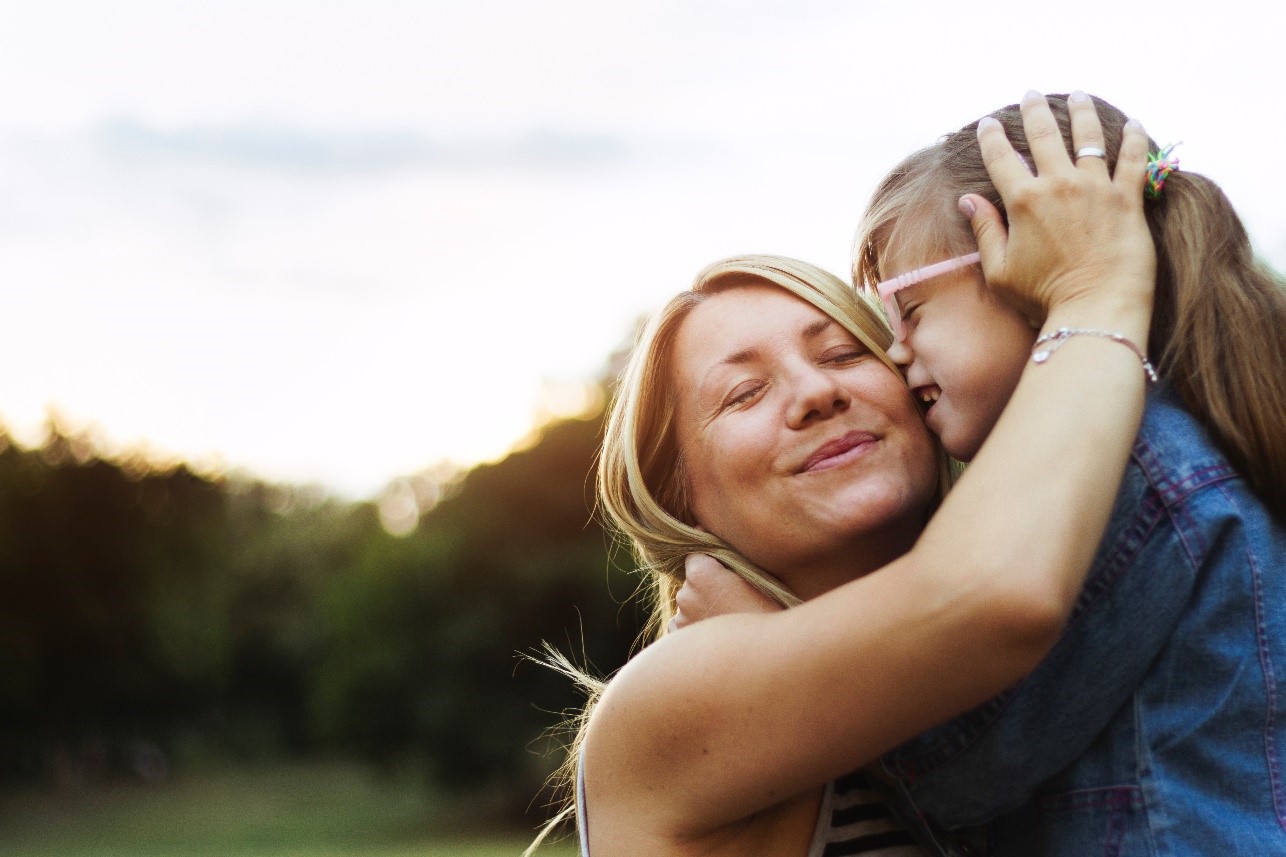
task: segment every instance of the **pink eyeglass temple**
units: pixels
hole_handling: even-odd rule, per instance
[[[901,312],[894,296],[896,292],[927,280],[959,269],[980,262],[980,252],[974,252],[932,264],[902,274],[889,280],[878,283],[875,288],[884,306],[895,337],[895,341],[903,341],[905,337],[905,329],[901,317]]]

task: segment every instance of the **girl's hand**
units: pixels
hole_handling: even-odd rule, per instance
[[[706,554],[689,554],[685,559],[685,580],[676,597],[678,609],[667,630],[672,632],[704,619],[732,613],[767,613],[783,609],[775,602],[760,592],[731,570]]]
[[[1029,92],[1021,104],[1025,134],[1035,163],[1035,176],[1012,146],[999,122],[987,116],[978,125],[979,146],[989,173],[1006,206],[1009,220],[1008,233],[997,209],[980,196],[969,194],[960,199],[961,210],[971,221],[979,246],[985,280],[1030,317],[1043,320],[1055,306],[1081,303],[1150,313],[1155,283],[1155,251],[1143,213],[1148,138],[1140,125],[1132,119],[1125,127],[1114,176],[1109,175],[1105,158],[1087,154],[1072,161],[1045,97]],[[1105,149],[1103,131],[1092,100],[1079,91],[1068,98],[1074,150]]]

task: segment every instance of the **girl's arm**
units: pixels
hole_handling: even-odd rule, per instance
[[[663,639],[630,662],[612,682],[591,718],[584,756],[591,817],[603,825],[653,831],[672,842],[702,837],[866,763],[922,730],[988,698],[1028,672],[1056,641],[1103,530],[1142,411],[1144,382],[1139,360],[1126,346],[1085,335],[1069,340],[1048,363],[1027,366],[1013,397],[987,442],[910,553],[885,568],[792,610],[774,614],[721,616]],[[1146,342],[1151,304],[1152,251],[1141,209],[1146,137],[1139,128],[1128,128],[1113,180],[1102,163],[1071,165],[1043,98],[1024,101],[1025,126],[1041,176],[1031,177],[997,127],[980,126],[980,142],[1009,211],[1012,234],[1006,239],[994,212],[980,208],[975,223],[988,282],[1021,286],[1050,310],[1046,329],[1064,326],[1118,331],[1135,342]],[[1097,120],[1089,103],[1073,106],[1077,145],[1102,145]]]

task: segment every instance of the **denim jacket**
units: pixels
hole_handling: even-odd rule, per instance
[[[885,755],[882,768],[894,779],[894,800],[939,854],[993,853],[997,857],[1190,857],[1194,855],[1286,855],[1286,534],[1173,395],[1162,388],[1150,394],[1142,424],[1104,540],[1062,639],[1031,675],[1002,695]],[[933,833],[974,828],[972,841]]]

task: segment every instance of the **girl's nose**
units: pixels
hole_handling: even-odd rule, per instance
[[[888,349],[887,352],[890,358],[895,364],[904,369],[911,363],[912,357],[912,353],[904,339],[895,341]]]

